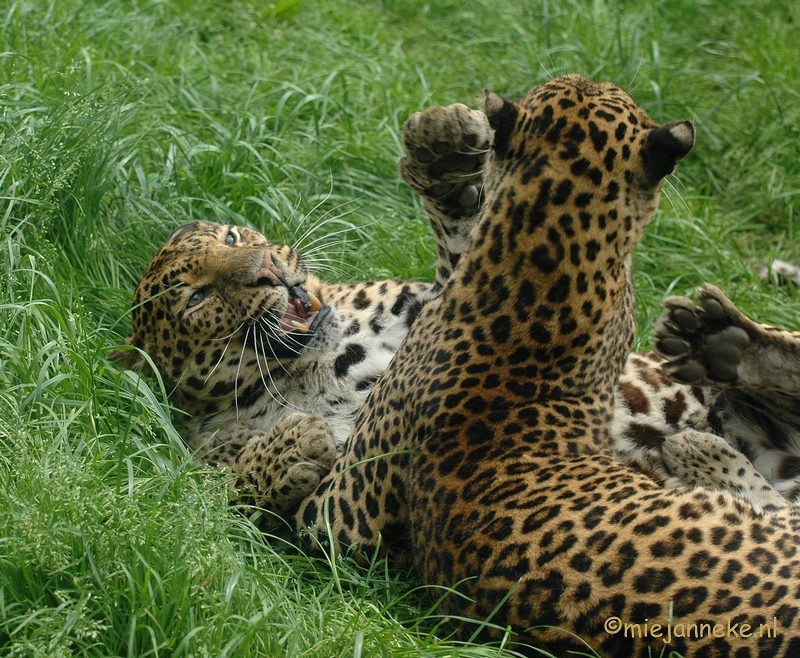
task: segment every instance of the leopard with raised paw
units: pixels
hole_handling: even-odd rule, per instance
[[[619,87],[568,74],[542,84],[517,103],[486,93],[486,114],[494,133],[484,175],[483,204],[469,243],[440,294],[424,306],[406,338],[359,413],[345,451],[311,497],[305,499],[295,520],[309,538],[326,539],[319,531],[330,523],[335,550],[357,545],[363,553],[407,548],[421,578],[439,597],[438,587],[454,589],[438,606],[462,638],[477,630],[468,620],[490,620],[477,634],[482,640],[499,639],[507,628],[522,652],[531,644],[559,653],[585,650],[584,639],[604,656],[647,656],[662,650],[667,626],[684,631],[671,634],[670,650],[706,656],[748,655],[763,657],[800,655],[800,509],[787,505],[768,514],[728,492],[698,487],[664,488],[660,482],[609,453],[616,386],[625,367],[635,329],[629,256],[657,208],[663,179],[694,146],[695,129],[688,120],[659,126]],[[659,342],[669,357],[687,358],[694,341],[688,336]],[[742,376],[737,368],[712,365],[728,358],[711,357],[709,382],[722,375],[727,382]],[[658,634],[621,633],[623,624],[661,624]],[[722,344],[734,344],[730,361],[748,362],[742,335]],[[750,635],[715,632],[727,622],[748,625]],[[683,312],[672,315],[678,333],[694,328]],[[703,355],[688,359],[703,364]]]

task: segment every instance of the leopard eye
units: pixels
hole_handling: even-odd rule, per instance
[[[191,308],[198,305],[204,300],[205,296],[205,291],[201,290],[196,290],[189,298],[187,304],[187,308]]]
[[[232,246],[237,243],[237,238],[236,234],[232,231],[229,231],[226,236],[225,240],[225,244],[228,246]]]

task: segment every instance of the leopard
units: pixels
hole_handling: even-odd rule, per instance
[[[162,377],[198,464],[218,466],[234,474],[232,503],[245,512],[266,511],[264,526],[280,524],[306,495],[312,493],[343,451],[356,415],[377,377],[382,373],[423,305],[441,291],[467,246],[482,204],[483,168],[493,131],[484,113],[456,102],[448,107],[435,106],[411,115],[402,129],[405,152],[398,163],[402,179],[418,194],[431,226],[437,250],[434,282],[424,283],[394,280],[330,285],[309,272],[296,248],[273,244],[253,228],[193,221],[175,229],[150,263],[133,296],[133,330],[112,357],[123,366]],[[774,396],[750,392],[745,404],[732,403],[728,391],[675,382],[663,373],[663,358],[651,352],[631,355],[617,387],[612,435],[615,454],[671,487],[690,482],[675,473],[697,473],[696,465],[679,463],[678,450],[665,451],[666,443],[687,429],[721,435],[758,470],[722,467],[741,476],[717,478],[718,484],[760,503],[763,476],[787,498],[798,493],[800,426],[790,394],[778,405]],[[741,419],[742,410],[760,409]]]
[[[709,341],[704,359],[726,360],[729,369],[737,367],[739,350],[747,348],[747,343],[737,346],[728,341],[728,333],[716,335],[730,325],[739,324],[758,345],[758,354],[765,362],[788,358],[786,363],[797,364],[800,354],[791,354],[795,341],[773,340],[779,330],[747,319],[719,289],[709,285],[698,290],[703,307],[695,307],[685,296],[672,296],[663,301],[667,311],[654,323],[652,351],[630,354],[615,391],[615,411],[611,429],[612,449],[617,457],[636,466],[668,487],[689,484],[686,465],[677,463],[675,445],[669,451],[669,460],[664,460],[665,444],[687,430],[724,437],[730,446],[719,445],[720,450],[733,450],[736,462],[749,461],[747,480],[736,482],[720,473],[716,478],[717,485],[738,492],[761,490],[763,479],[790,501],[800,497],[800,400],[796,389],[778,392],[773,382],[737,380],[717,376],[713,382],[676,376],[666,365],[671,356],[661,349],[660,335],[666,332],[678,307],[694,309],[696,341]],[[475,135],[481,135],[481,153],[486,151],[487,118],[481,111],[467,111],[461,103],[445,108],[435,106],[411,115],[404,125],[403,140],[406,154],[400,159],[400,173],[405,182],[418,193],[435,234],[440,253],[461,254],[482,202],[474,203],[475,188],[483,182],[474,172],[453,191],[453,177],[448,175],[464,157],[475,157]],[[437,282],[443,286],[458,260],[443,265],[440,258]],[[790,278],[790,264],[775,260],[770,267]],[[724,322],[712,321],[704,306],[711,307],[712,316],[718,318],[721,308],[732,315]],[[464,218],[464,209],[475,209],[475,216]],[[460,221],[457,234],[453,227],[453,219]],[[768,500],[775,500],[771,491],[763,493]],[[750,503],[761,504],[757,497],[750,497]],[[731,473],[741,472],[726,463]],[[720,465],[719,453],[713,465]],[[449,222],[449,232],[441,229]]]
[[[368,391],[393,356],[422,305],[436,294],[432,284],[388,281],[333,285],[323,283],[309,271],[296,249],[271,243],[263,234],[249,227],[194,221],[176,228],[150,263],[135,292],[132,312],[134,329],[111,358],[124,367],[161,377],[179,414],[176,419],[197,463],[223,469],[237,476],[230,486],[238,493],[231,502],[243,511],[268,510],[279,513],[294,506],[329,470]]]
[[[778,329],[746,319],[718,288],[708,285],[698,291],[704,308],[694,307],[686,297],[672,296],[664,301],[667,312],[655,322],[652,351],[630,355],[616,389],[614,418],[611,429],[612,449],[617,457],[643,470],[666,486],[689,484],[687,464],[679,463],[674,445],[664,460],[666,445],[686,430],[724,437],[730,446],[718,445],[735,462],[751,462],[744,471],[720,459],[721,451],[711,463],[719,469],[715,484],[744,495],[748,490],[750,503],[762,505],[755,491],[762,491],[767,500],[775,500],[772,490],[764,490],[763,479],[790,501],[800,497],[800,400],[795,389],[779,392],[770,381],[733,381],[731,377],[715,378],[714,384],[685,377],[678,379],[666,366],[671,356],[662,350],[659,335],[666,332],[678,307],[694,308],[696,341],[707,341],[705,358],[727,361],[729,370],[738,366],[739,349],[747,349],[747,344],[732,345],[725,330],[730,324],[740,324],[758,347],[758,354],[765,362],[787,358],[786,363],[797,363],[799,355],[790,353],[796,343],[791,339],[772,342]],[[461,254],[464,250],[464,236],[476,220],[464,221],[464,208],[476,208],[474,202],[462,206],[464,196],[472,200],[481,181],[474,173],[453,191],[453,179],[447,175],[464,156],[474,157],[475,135],[485,135],[489,120],[479,111],[466,112],[461,103],[445,108],[437,106],[412,114],[405,123],[403,138],[406,153],[400,160],[401,177],[419,194],[440,246],[450,241],[449,254]],[[456,262],[448,269],[440,266],[438,281],[443,285]],[[722,473],[723,469],[742,474],[739,483]],[[449,232],[442,237],[442,219],[451,221]],[[731,314],[729,319],[719,324],[720,308]],[[460,233],[453,232],[452,218],[460,220]],[[773,261],[772,267],[788,266],[781,261]],[[710,321],[705,305],[718,321]],[[480,143],[485,153],[485,139]]]
[[[233,474],[231,503],[246,514],[266,513],[261,525],[272,528],[316,487],[342,451],[356,415],[379,375],[384,371],[423,306],[436,296],[465,248],[479,200],[478,188],[484,153],[490,137],[490,126],[474,119],[475,112],[462,105],[447,113],[449,127],[458,134],[462,152],[442,160],[432,155],[449,136],[428,134],[434,152],[400,162],[404,177],[422,179],[417,169],[435,170],[439,180],[428,192],[428,212],[438,248],[434,282],[391,280],[328,284],[312,273],[296,248],[270,242],[262,233],[250,227],[193,220],[175,228],[149,264],[133,295],[132,330],[111,356],[121,367],[160,377],[178,414],[176,419],[198,465],[218,467]],[[437,129],[443,123],[433,110],[418,128],[422,131]]]
[[[631,254],[658,207],[663,181],[695,145],[695,127],[689,120],[658,124],[620,87],[569,73],[542,83],[517,102],[485,91],[484,110],[494,134],[484,167],[483,202],[467,246],[437,297],[424,305],[400,347],[362,405],[343,454],[296,513],[295,522],[306,541],[329,542],[331,551],[407,556],[458,639],[511,642],[519,653],[585,651],[587,643],[603,656],[648,656],[664,649],[701,656],[792,656],[800,654],[800,510],[786,501],[767,512],[727,490],[693,485],[666,488],[656,478],[617,458],[610,449],[616,388],[628,360],[635,331]],[[780,360],[759,361],[759,343],[767,329],[749,335],[747,322],[704,333],[703,322],[720,323],[734,315],[709,288],[704,308],[671,299],[659,344],[671,376],[701,385],[753,383],[793,389],[795,379],[783,380]],[[713,434],[686,430],[671,445],[695,447],[701,461],[727,455],[714,453]],[[787,335],[776,332],[770,350]]]

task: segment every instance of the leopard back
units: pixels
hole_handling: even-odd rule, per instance
[[[766,517],[728,493],[682,488],[664,491],[655,481],[606,453],[615,386],[629,351],[633,325],[629,256],[657,208],[662,180],[694,145],[694,128],[688,121],[659,126],[617,86],[564,75],[537,88],[518,103],[488,93],[485,110],[495,134],[486,174],[486,202],[467,249],[439,298],[425,307],[404,344],[372,392],[358,417],[347,455],[301,510],[300,522],[319,528],[328,521],[335,544],[386,550],[408,531],[412,558],[424,583],[457,590],[439,605],[465,638],[476,630],[465,619],[492,619],[480,637],[499,637],[509,627],[517,640],[554,650],[585,649],[581,636],[604,655],[648,655],[663,648],[668,626],[681,631],[670,635],[671,650],[701,649],[707,655],[728,655],[739,649],[758,656],[795,655],[800,649],[797,620],[800,609],[800,514],[792,507]],[[746,623],[759,637],[715,633],[727,623]],[[639,632],[615,632],[616,622],[638,626]],[[659,623],[659,633],[641,634],[641,624]]]

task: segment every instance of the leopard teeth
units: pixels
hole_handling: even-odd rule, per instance
[[[291,323],[293,327],[299,331],[299,332],[304,334],[308,332],[308,326],[301,323],[293,320]]]
[[[306,291],[310,302],[311,303],[310,308],[310,312],[315,312],[319,311],[322,307],[320,300],[310,291]]]

